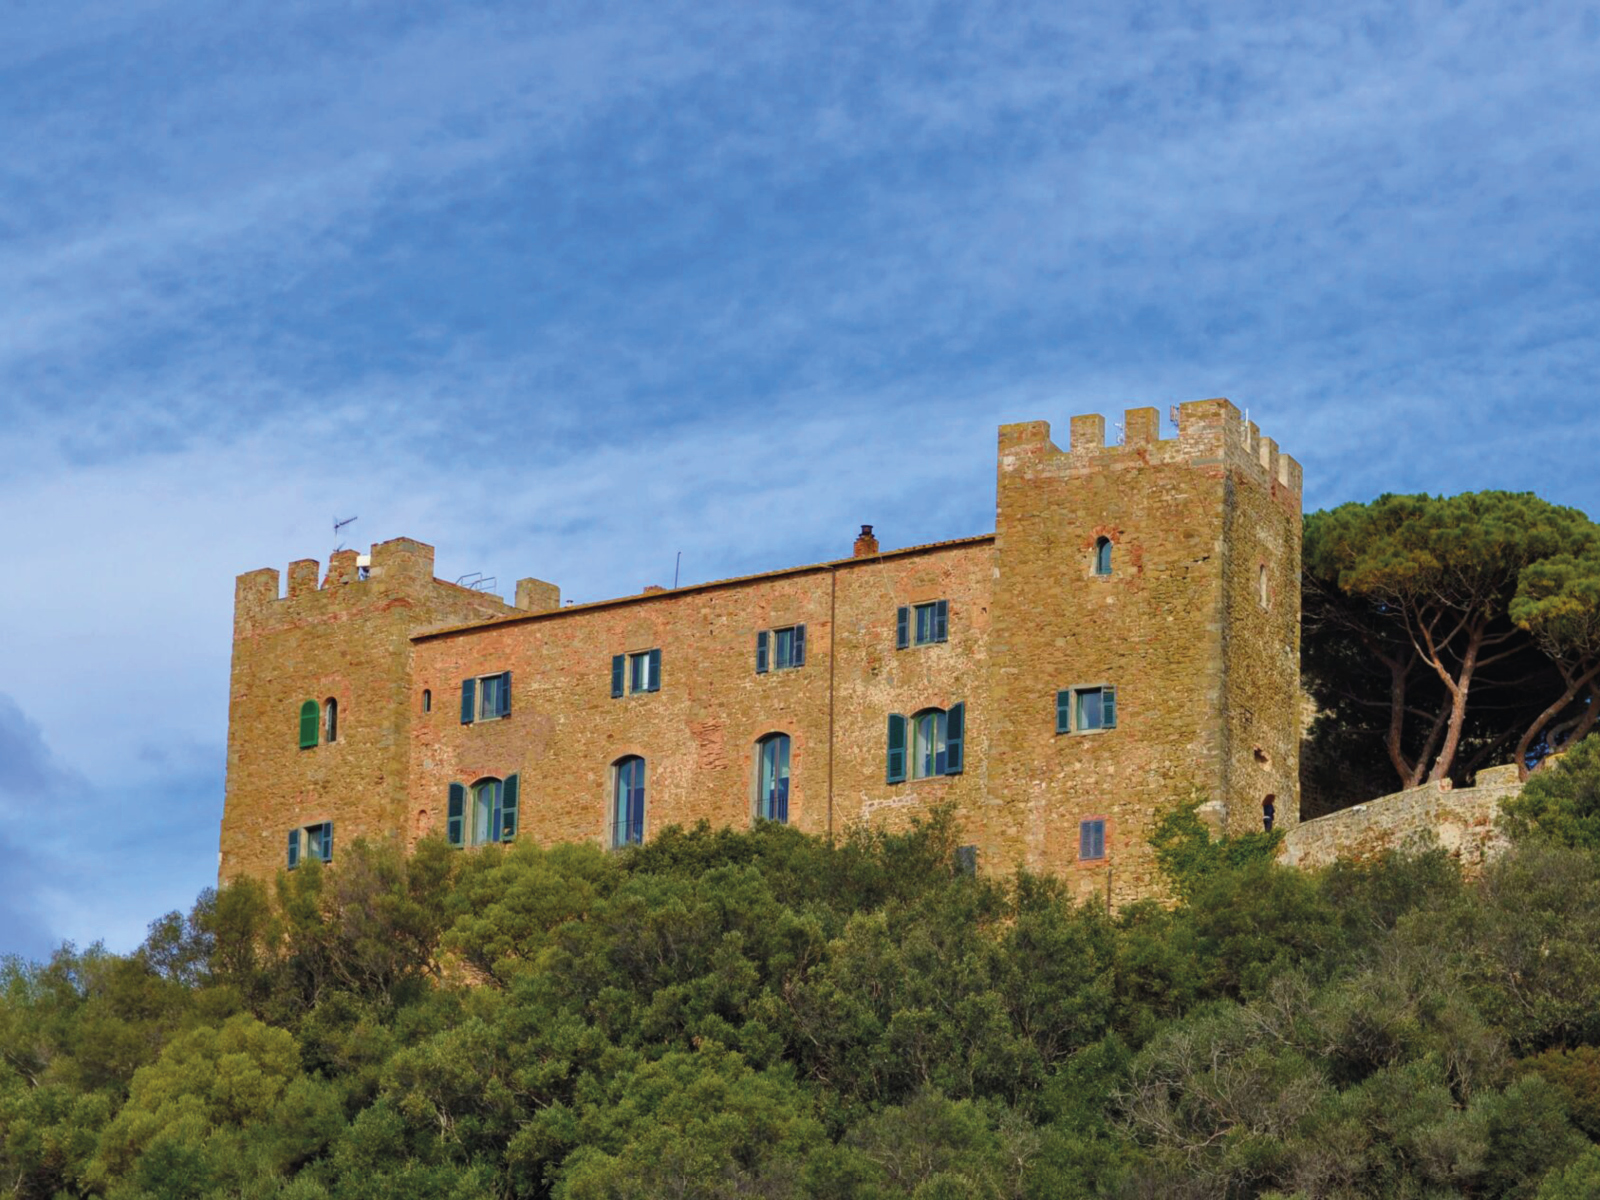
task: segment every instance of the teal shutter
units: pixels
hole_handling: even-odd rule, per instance
[[[452,782],[449,786],[449,795],[447,813],[447,839],[450,845],[459,847],[465,844],[465,823],[466,789],[464,785]]]
[[[887,759],[886,782],[891,783],[904,782],[906,775],[906,745],[907,725],[906,718],[900,714],[890,714],[888,718]]]
[[[511,688],[512,678],[511,671],[501,673],[500,716],[509,716],[511,712]]]
[[[964,703],[958,703],[951,706],[946,715],[946,758],[945,775],[961,774],[964,766]]]
[[[519,790],[519,775],[513,774],[505,779],[502,786],[502,812],[499,841],[511,841],[516,837]]]
[[[1069,733],[1071,729],[1071,702],[1072,694],[1070,690],[1063,690],[1057,692],[1056,701],[1056,733]]]
[[[1102,727],[1107,729],[1116,728],[1116,689],[1113,685],[1102,688]]]
[[[652,649],[649,653],[649,666],[650,680],[648,690],[652,692],[659,691],[661,686],[661,649]]]
[[[334,825],[332,821],[326,821],[323,826],[322,847],[322,862],[331,862],[333,857],[333,843]]]
[[[612,698],[621,698],[624,694],[624,685],[626,662],[626,656],[622,654],[613,655],[612,664],[611,692]]]
[[[769,668],[769,633],[765,630],[758,632],[756,642],[756,673],[767,673]]]
[[[307,699],[301,706],[299,717],[299,745],[300,749],[316,748],[319,742],[319,731],[320,709],[316,701]]]
[[[462,682],[460,721],[463,725],[473,723],[476,704],[476,679],[467,679]]]
[[[896,649],[904,649],[909,646],[910,636],[910,611],[908,607],[902,606],[897,609],[896,622]]]
[[[805,627],[802,623],[794,628],[793,657],[792,665],[796,667],[804,666],[805,657]]]
[[[948,612],[948,601],[940,600],[935,604],[933,641],[942,642],[947,641]]]
[[[301,832],[298,828],[288,832],[287,849],[287,869],[294,870],[298,865],[300,857],[300,850]]]

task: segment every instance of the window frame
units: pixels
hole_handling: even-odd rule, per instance
[[[1056,693],[1056,735],[1091,735],[1113,731],[1119,727],[1119,704],[1117,685],[1104,683],[1090,683],[1070,686]],[[1085,727],[1082,721],[1083,699],[1090,693],[1098,694],[1101,700],[1100,723],[1092,727]],[[1109,693],[1111,721],[1108,725],[1105,720],[1106,712],[1105,699]]]
[[[753,821],[772,821],[782,824],[788,824],[793,775],[792,760],[793,748],[791,735],[782,731],[772,731],[757,739],[755,743],[755,795]],[[768,768],[769,749],[773,759],[771,784],[769,789]],[[779,773],[781,768],[781,789]]]
[[[461,723],[465,725],[505,719],[511,715],[512,671],[506,670],[470,677],[463,680],[462,687],[463,694]],[[484,708],[485,684],[491,681],[497,685],[495,689],[499,702],[497,712],[486,713]]]
[[[645,650],[621,652],[612,656],[611,686],[611,698],[618,699],[638,695],[658,693],[661,689],[662,669],[662,651],[659,646]],[[640,672],[641,664],[646,686],[636,688],[635,681]]]
[[[908,778],[913,781],[942,777],[946,774],[948,710],[931,707],[919,710],[909,716],[908,739]],[[933,747],[927,758],[928,770],[922,770],[924,763],[924,721],[932,722]]]
[[[610,850],[620,850],[632,845],[642,845],[645,839],[648,798],[648,773],[647,761],[642,755],[630,754],[614,760],[611,766],[611,794],[608,805],[610,824],[608,843]],[[636,786],[625,786],[625,774],[637,774]],[[638,801],[637,817],[630,811],[635,794]]]
[[[338,718],[339,707],[337,698],[330,696],[323,703],[321,707],[321,735],[323,745],[335,744],[338,739]]]
[[[1113,556],[1116,543],[1109,535],[1099,535],[1095,540],[1091,565],[1091,574],[1099,578],[1106,578],[1114,575],[1114,561]]]
[[[288,832],[286,854],[286,870],[295,871],[304,862],[314,860],[326,865],[333,861],[333,835],[334,823],[331,819],[295,827]],[[315,833],[316,841],[312,841]]]
[[[1082,864],[1104,863],[1110,858],[1109,819],[1103,816],[1081,817],[1078,823],[1079,835],[1079,843],[1076,861]],[[1089,843],[1091,850],[1097,837],[1099,854],[1084,854],[1086,835],[1092,835]]]

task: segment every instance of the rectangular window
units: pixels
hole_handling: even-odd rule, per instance
[[[803,666],[805,659],[805,625],[797,625],[757,633],[756,673],[766,673],[769,669],[776,670],[791,669]]]
[[[896,648],[905,648],[909,645],[923,645],[946,642],[948,633],[948,601],[940,600],[897,609]]]
[[[333,822],[325,822],[289,831],[287,847],[287,867],[291,870],[296,869],[302,857],[328,863],[332,861],[333,839]]]
[[[462,690],[461,723],[466,724],[509,716],[511,709],[511,672],[502,673],[464,680]]]
[[[1084,861],[1100,860],[1106,858],[1105,843],[1105,822],[1103,818],[1080,821],[1080,837],[1079,860]]]
[[[633,694],[659,691],[661,683],[661,652],[658,648],[646,651],[615,655],[612,661],[611,695],[615,698]]]
[[[1114,729],[1117,723],[1116,704],[1116,689],[1110,686],[1073,687],[1057,693],[1056,716],[1056,733],[1085,733]]]

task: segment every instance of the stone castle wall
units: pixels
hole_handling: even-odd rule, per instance
[[[1297,812],[1300,471],[1225,399],[1181,405],[1177,437],[1161,437],[1156,409],[1129,410],[1118,443],[1107,446],[1102,418],[1074,418],[1068,447],[1056,447],[1043,421],[1002,427],[999,439],[996,533],[885,553],[864,538],[851,559],[563,608],[554,584],[520,580],[514,605],[433,579],[431,548],[403,539],[377,546],[364,573],[352,553],[337,558],[319,589],[315,562],[292,565],[288,598],[279,599],[276,570],[239,577],[221,878],[269,875],[281,867],[288,830],[334,819],[339,840],[388,837],[404,845],[443,831],[450,786],[519,776],[519,838],[608,842],[613,765],[626,754],[646,759],[645,837],[671,824],[748,825],[754,816],[757,740],[772,732],[791,737],[790,822],[811,833],[841,832],[854,822],[897,824],[949,802],[984,869],[1026,868],[1063,875],[1080,894],[1120,902],[1159,892],[1146,841],[1152,814],[1197,785],[1222,802],[1229,829],[1259,828],[1261,798],[1274,794],[1282,825]],[[892,783],[885,776],[887,717],[963,703],[966,767],[960,774]],[[1082,734],[1056,731],[1056,693],[1064,688],[1115,685],[1117,728]],[[462,680],[504,672],[512,678],[510,715],[463,724],[458,707]],[[896,609],[936,600],[948,602],[948,641],[896,649]],[[804,623],[808,650],[803,668],[755,672],[757,632]],[[613,655],[660,649],[661,689],[613,699],[609,680]],[[341,706],[338,741],[301,751],[294,737],[298,704],[331,697]],[[1079,822],[1105,820],[1105,857],[1079,859]],[[1112,574],[1095,574],[1094,547],[1103,536],[1113,543]]]
[[[1443,789],[1436,783],[1429,783],[1304,822],[1288,832],[1278,857],[1286,865],[1310,869],[1329,865],[1339,858],[1359,862],[1373,860],[1392,850],[1412,851],[1437,845],[1456,856],[1469,871],[1477,869],[1506,843],[1496,826],[1502,802],[1522,790],[1515,764],[1479,770],[1474,788]]]

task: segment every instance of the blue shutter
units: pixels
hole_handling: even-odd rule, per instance
[[[964,703],[958,703],[951,706],[946,715],[946,753],[944,775],[962,774],[964,765]]]
[[[769,666],[769,633],[763,630],[757,633],[756,648],[756,673],[767,673]]]
[[[1056,733],[1067,733],[1071,731],[1071,702],[1072,694],[1070,690],[1063,690],[1057,692],[1056,701]]]
[[[611,694],[613,698],[621,698],[624,694],[624,685],[626,661],[626,655],[619,654],[613,656],[612,663]]]
[[[794,628],[794,635],[792,665],[796,667],[804,666],[805,656],[805,627],[802,623]]]
[[[466,803],[466,787],[459,783],[450,783],[447,813],[447,839],[450,845],[459,847],[465,844],[464,818]]]
[[[511,688],[512,676],[510,671],[501,674],[500,716],[509,716],[511,712]]]
[[[322,849],[322,862],[331,862],[333,855],[333,838],[334,826],[332,821],[328,821],[323,824]]]
[[[659,691],[661,686],[661,649],[652,649],[649,653],[649,664],[650,680],[648,690],[652,692]]]
[[[908,607],[902,606],[897,609],[896,622],[896,649],[904,649],[909,646],[910,638],[910,611]]]
[[[1102,727],[1107,729],[1116,728],[1116,689],[1113,685],[1102,688]]]
[[[904,782],[906,775],[906,718],[900,714],[890,714],[888,718],[887,758],[886,782],[891,783]]]
[[[460,721],[463,725],[473,723],[476,704],[476,679],[467,679],[462,682]]]
[[[519,791],[519,776],[513,773],[505,779],[502,786],[502,817],[498,836],[500,841],[510,841],[515,838],[517,830],[517,818]]]
[[[933,641],[942,642],[947,641],[948,610],[948,600],[938,600],[935,606],[934,619]]]
[[[287,869],[294,870],[298,866],[300,855],[301,830],[295,829],[288,832],[287,851]]]
[[[301,705],[299,719],[299,745],[301,749],[316,748],[319,742],[319,707],[316,701],[308,699]]]

